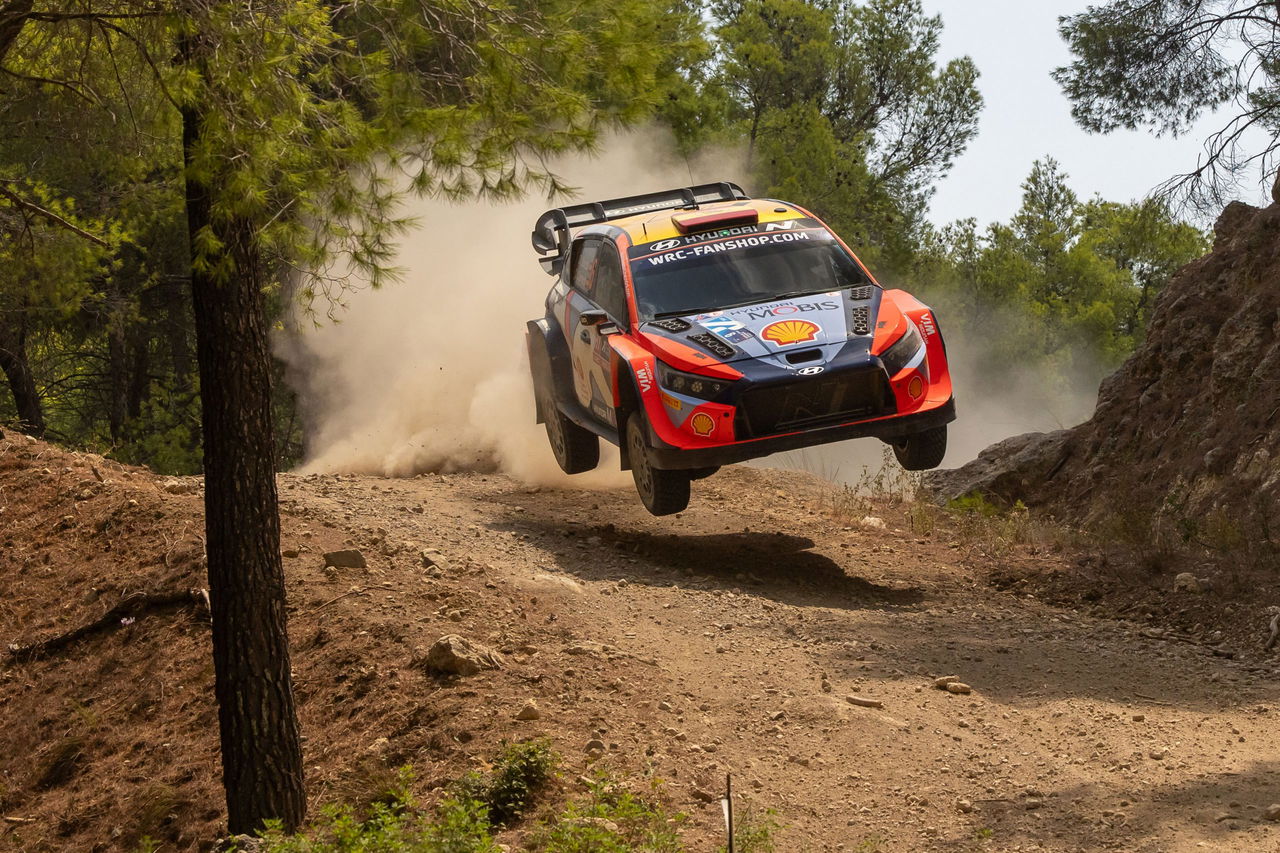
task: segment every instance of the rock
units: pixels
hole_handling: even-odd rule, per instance
[[[1263,816],[1265,820],[1272,821],[1280,821],[1280,804],[1272,804],[1265,809]]]
[[[451,565],[438,549],[430,548],[420,552],[421,563],[424,568],[436,568],[442,571],[450,571]]]
[[[973,494],[981,494],[1009,504],[1024,497],[1029,485],[1041,482],[1071,450],[1066,446],[1070,435],[1066,429],[1048,433],[1027,433],[1009,438],[987,448],[976,459],[957,469],[931,471],[924,475],[921,486],[941,504]]]
[[[958,681],[954,681],[947,684],[945,688],[948,693],[959,695],[966,695],[971,694],[972,689],[968,684]]]
[[[162,488],[166,493],[178,495],[192,494],[198,491],[198,486],[196,482],[176,479],[172,479],[164,482]]]
[[[534,721],[542,718],[542,714],[535,700],[530,699],[525,702],[515,716],[516,720],[527,721]]]
[[[368,567],[365,558],[361,551],[357,549],[347,549],[323,553],[324,567],[362,569]]]
[[[1196,576],[1189,572],[1182,572],[1175,576],[1173,584],[1173,592],[1184,592],[1197,594],[1202,591],[1200,583]]]
[[[598,739],[590,739],[585,746],[584,750],[588,755],[599,756],[605,752],[606,746],[602,740]]]
[[[861,707],[874,708],[878,709],[883,708],[883,702],[879,700],[864,698],[860,696],[853,695],[849,695],[844,698],[851,704]]]
[[[1152,749],[1148,754],[1151,759],[1157,761],[1163,760],[1166,756],[1166,751],[1162,749]]]
[[[1145,721],[1145,714],[1133,714],[1131,719],[1135,722],[1141,722]]]
[[[970,800],[961,798],[956,800],[956,809],[962,813],[970,813],[974,811],[974,805]]]
[[[886,529],[886,524],[884,520],[878,517],[872,516],[865,516],[860,520],[859,524],[864,527],[874,529]]]
[[[296,558],[300,556],[300,552],[299,549],[293,548],[287,548],[282,551],[282,556],[286,558]]]
[[[1030,797],[1023,801],[1024,808],[1028,810],[1033,810],[1041,808],[1044,804],[1043,800],[1034,797]]]
[[[447,635],[437,640],[427,653],[424,663],[426,669],[430,672],[438,674],[465,676],[475,675],[483,670],[500,668],[503,662],[501,656],[494,650],[457,635]]]
[[[717,794],[695,786],[689,791],[696,800],[707,803],[714,803],[720,799]]]
[[[948,684],[960,681],[960,677],[953,675],[944,676],[934,679],[933,686],[937,689],[942,690],[946,690]]]

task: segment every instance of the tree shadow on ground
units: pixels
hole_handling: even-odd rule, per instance
[[[1280,799],[1280,761],[1257,761],[1244,771],[1208,773],[1196,779],[1166,783],[1144,783],[1135,778],[1128,784],[1120,777],[1112,787],[1094,783],[1044,790],[1043,807],[1030,811],[1023,796],[980,804],[974,819],[989,831],[991,839],[1002,845],[1037,843],[1048,849],[1095,850],[1109,849],[1146,853],[1198,848],[1276,850],[1280,837],[1280,824],[1264,819],[1268,805]],[[1187,826],[1174,841],[1166,830],[1177,825]]]
[[[984,698],[1018,708],[1077,698],[1116,703],[1137,710],[1184,709],[1209,710],[1246,705],[1274,697],[1274,688],[1266,682],[1244,683],[1257,667],[1214,657],[1210,649],[1196,645],[1143,638],[1124,625],[1109,622],[1055,621],[1052,611],[1011,609],[978,619],[966,609],[955,613],[932,609],[925,617],[885,621],[876,632],[898,660],[909,661],[935,676],[956,674]],[[850,658],[833,643],[825,662],[834,675],[860,676],[860,661]],[[835,641],[849,630],[834,620],[815,620],[808,629],[820,639]],[[1221,680],[1214,689],[1188,689],[1189,676],[1197,687]]]
[[[586,580],[618,580],[660,586],[678,584],[684,588],[730,590],[797,606],[854,609],[911,607],[925,600],[922,588],[885,586],[850,574],[832,558],[815,550],[815,540],[801,536],[751,531],[711,534],[658,534],[610,523],[599,525],[567,524],[561,519],[525,511],[517,520],[496,522],[491,528],[535,536],[548,550],[562,570]]]

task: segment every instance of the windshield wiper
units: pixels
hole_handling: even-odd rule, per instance
[[[709,308],[704,308],[682,309],[657,313],[651,316],[650,320],[657,320],[674,317],[681,317],[691,315],[709,313],[719,310],[725,310],[722,308]]]

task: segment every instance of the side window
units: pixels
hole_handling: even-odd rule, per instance
[[[613,319],[625,327],[629,321],[622,266],[618,252],[612,243],[604,243],[598,258],[595,286],[594,300]]]
[[[592,293],[593,277],[600,245],[600,240],[581,240],[574,245],[571,281],[571,286],[581,293],[590,297]]]

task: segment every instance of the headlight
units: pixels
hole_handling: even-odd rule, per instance
[[[712,379],[699,375],[681,372],[674,369],[659,361],[658,372],[660,385],[669,391],[706,400],[712,400],[727,390],[732,383],[727,381]]]
[[[908,321],[908,330],[894,343],[883,352],[880,356],[890,377],[894,376],[910,363],[924,345],[921,335],[913,322]]]

